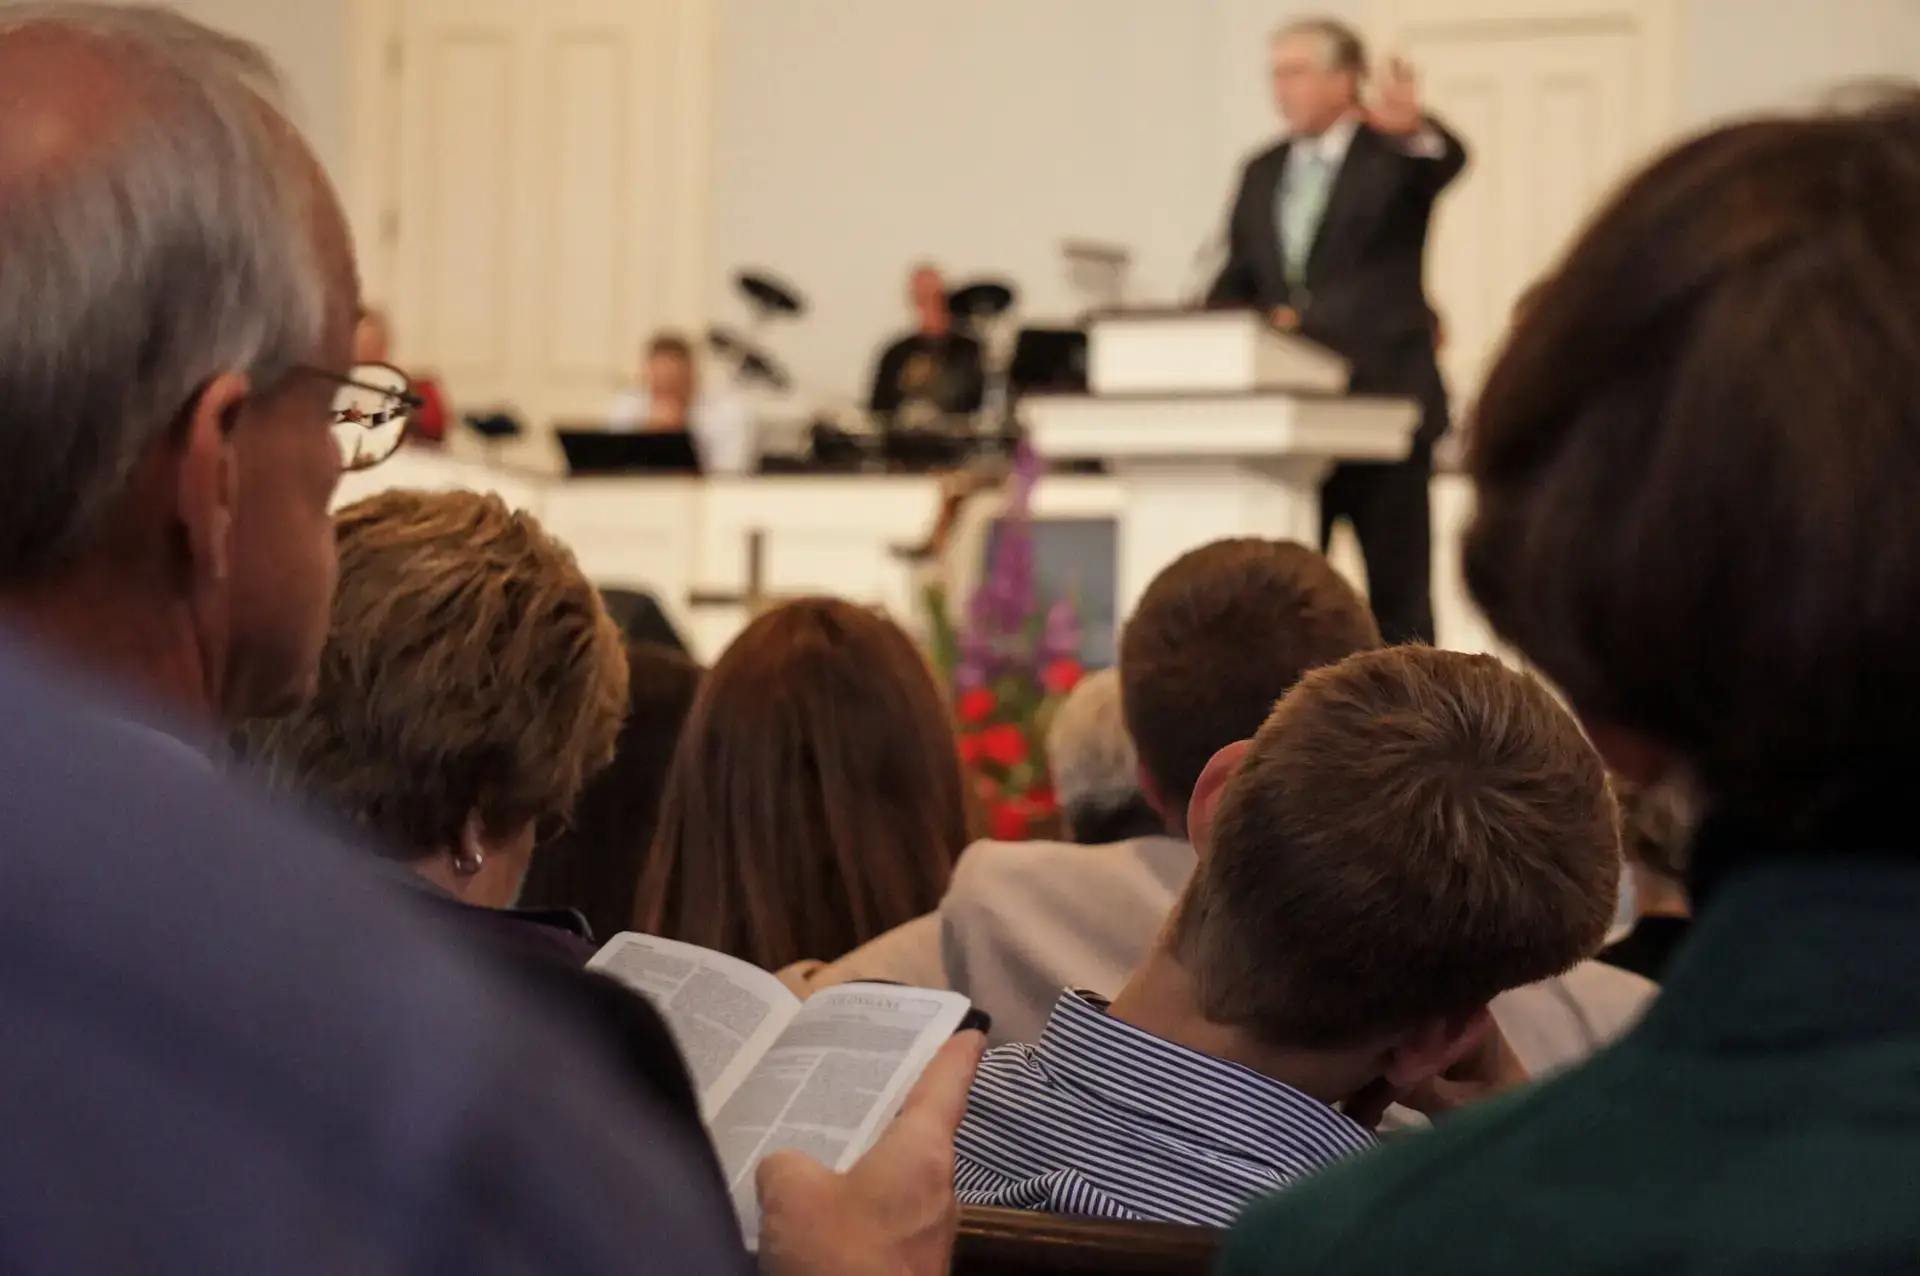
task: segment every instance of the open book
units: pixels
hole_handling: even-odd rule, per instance
[[[872,1145],[939,1048],[960,1028],[971,1006],[957,993],[858,983],[826,989],[802,1003],[772,975],[746,962],[692,945],[629,933],[612,939],[588,964],[651,996],[668,1024],[688,1063],[748,1242],[759,1233],[754,1168],[775,1150],[799,1150],[835,1169],[845,1170]]]

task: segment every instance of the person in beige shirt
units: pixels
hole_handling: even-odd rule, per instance
[[[1062,988],[1078,987],[1111,997],[1145,957],[1194,870],[1195,855],[1176,825],[1168,832],[1102,845],[980,842],[964,852],[938,912],[908,922],[829,966],[812,965],[788,982],[800,993],[844,982],[876,979],[959,990],[993,1016],[993,1044],[1036,1041]],[[1307,671],[1378,644],[1366,605],[1320,556],[1296,544],[1232,539],[1201,548],[1177,561],[1153,582],[1122,635],[1119,676],[1125,724],[1140,757],[1141,785],[1160,809],[1182,810],[1201,769],[1217,749],[1252,736],[1274,703]],[[1506,992],[1493,1001],[1494,1016],[1521,1061],[1536,1075],[1572,1064],[1631,1025],[1656,990],[1651,982],[1590,960],[1553,979]]]

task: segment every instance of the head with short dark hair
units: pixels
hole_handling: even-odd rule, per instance
[[[1840,796],[1896,759],[1903,782],[1920,717],[1920,667],[1910,651],[1920,618],[1920,306],[1920,109],[1898,102],[1860,115],[1753,119],[1694,137],[1656,160],[1614,195],[1542,288],[1481,390],[1468,453],[1478,509],[1465,541],[1466,582],[1497,630],[1565,690],[1617,767],[1643,781],[1662,755],[1685,767],[1708,807],[1735,811],[1776,836],[1797,837],[1845,802]]]
[[[1181,556],[1152,581],[1122,632],[1119,664],[1124,718],[1152,797],[1174,831],[1181,830],[1196,781],[1217,750],[1253,735],[1276,703],[1306,672],[1380,645],[1380,634],[1367,604],[1323,556],[1294,542],[1241,538],[1217,541]]]
[[[697,390],[698,372],[693,346],[686,336],[678,332],[666,331],[657,334],[648,341],[645,360],[647,387],[657,401],[666,400],[679,405],[689,404]]]
[[[957,742],[946,702],[923,655],[896,623],[868,607],[819,597],[788,603],[759,616],[721,655],[696,695],[661,800],[657,835],[635,899],[636,924],[642,930],[723,951],[773,970],[804,959],[830,960],[937,906],[968,833]]]
[[[1358,106],[1368,66],[1364,42],[1350,26],[1329,17],[1311,17],[1287,23],[1276,31],[1272,40],[1272,74],[1276,104],[1292,131],[1303,136],[1317,136]]]
[[[12,619],[70,658],[179,710],[224,722],[286,706],[310,689],[335,575],[329,505],[342,461],[333,434],[334,381],[350,369],[359,288],[344,215],[316,160],[276,105],[273,67],[258,49],[155,6],[76,3],[12,3],[0,8],[0,77],[9,99],[0,117],[0,312],[0,401],[6,404],[7,462],[0,476],[0,594]]]
[[[1174,955],[1191,974],[1205,1017],[1274,1047],[1321,1049],[1365,1046],[1435,1019],[1464,1020],[1504,990],[1559,974],[1600,948],[1612,918],[1620,871],[1616,814],[1603,765],[1573,719],[1537,681],[1488,657],[1409,646],[1368,653],[1307,675],[1268,718],[1231,772],[1211,771],[1196,802],[1195,824],[1204,823],[1201,865],[1178,910],[1169,941]]]
[[[533,520],[490,494],[393,490],[356,502],[337,516],[341,577],[316,695],[298,712],[251,728],[249,750],[282,782],[366,827],[377,850],[417,865],[443,857],[510,860],[505,903],[518,888],[536,823],[565,819],[586,779],[608,763],[626,706],[627,668],[618,631],[571,553]]]

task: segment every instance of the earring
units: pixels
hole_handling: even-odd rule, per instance
[[[484,863],[484,856],[478,849],[454,854],[452,861],[455,872],[461,876],[468,877],[476,875],[481,869]]]

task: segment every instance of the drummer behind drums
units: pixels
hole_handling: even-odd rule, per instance
[[[924,264],[915,268],[910,279],[910,297],[917,327],[890,344],[879,356],[869,406],[883,428],[925,430],[945,427],[952,418],[970,416],[981,408],[985,385],[983,350],[976,339],[956,331],[945,281],[937,268]]]

